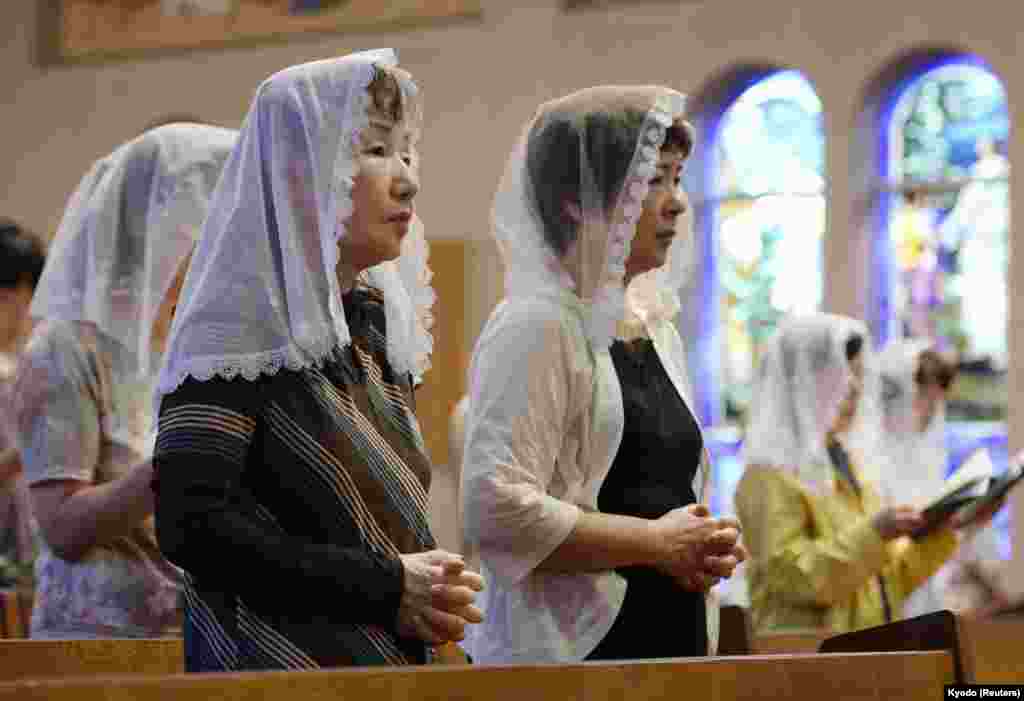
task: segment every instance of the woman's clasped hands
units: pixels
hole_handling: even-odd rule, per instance
[[[658,567],[675,578],[685,589],[693,591],[706,591],[718,583],[721,579],[730,577],[738,564],[747,558],[746,548],[739,542],[741,531],[740,521],[732,517],[714,517],[704,504],[692,504],[671,511],[652,523],[663,553]]]
[[[416,638],[435,645],[464,640],[466,624],[482,623],[484,615],[475,604],[477,593],[483,591],[485,581],[479,574],[467,569],[463,557],[443,550],[433,550],[428,552],[400,555],[404,570],[404,588],[398,612],[398,630],[401,635]]]

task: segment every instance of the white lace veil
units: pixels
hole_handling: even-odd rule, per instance
[[[900,340],[890,341],[877,358],[879,381],[877,386],[880,430],[874,443],[873,457],[882,494],[888,504],[920,504],[941,491],[948,457],[945,442],[945,405],[941,402],[925,431],[918,431],[913,404],[919,388],[915,379],[920,354],[932,348],[932,344],[924,340]]]
[[[749,420],[744,437],[744,458],[747,466],[767,466],[789,471],[809,487],[816,490],[830,488],[833,472],[826,448],[825,433],[833,423],[848,389],[852,376],[846,356],[846,343],[854,335],[861,335],[866,377],[871,366],[867,329],[863,323],[847,317],[819,313],[789,317],[784,320],[768,343],[756,374]]]
[[[651,86],[604,86],[586,89],[542,105],[524,131],[510,157],[496,195],[493,210],[493,232],[505,261],[505,296],[553,295],[578,301],[585,310],[586,335],[594,348],[607,348],[623,315],[625,261],[668,127],[685,109],[685,96],[667,88]]]
[[[199,380],[240,375],[250,380],[286,367],[296,369],[320,364],[335,349],[351,342],[336,274],[338,247],[353,211],[351,191],[357,172],[356,154],[361,134],[369,122],[370,84],[379,71],[391,73],[400,87],[404,116],[417,133],[421,118],[419,89],[398,67],[395,52],[383,49],[294,66],[273,75],[260,86],[243,125],[237,147],[229,159],[187,277],[172,329],[155,399],[176,389],[189,376]],[[420,378],[428,366],[431,347],[429,306],[433,300],[427,267],[427,246],[419,220],[414,216],[398,262],[390,261],[363,272],[362,280],[380,290],[385,300],[388,353],[394,371]]]
[[[110,356],[114,378],[127,382],[149,383],[160,361],[151,348],[152,325],[169,286],[196,240],[222,166],[237,139],[236,131],[198,124],[168,124],[146,132],[94,164],[69,200],[29,310],[35,319],[91,322],[103,335],[117,344],[118,351]],[[147,391],[140,402],[146,407],[133,407],[130,411],[147,413]],[[149,431],[147,415],[142,430]]]

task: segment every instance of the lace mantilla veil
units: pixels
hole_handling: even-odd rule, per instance
[[[150,433],[152,424],[148,398],[160,359],[151,342],[154,320],[172,281],[194,245],[222,167],[238,136],[233,130],[198,124],[168,124],[146,132],[93,164],[70,199],[29,310],[34,319],[88,322],[115,344],[109,358],[118,396],[123,399],[108,419],[108,431],[116,438],[123,434],[127,443]]]
[[[825,436],[837,417],[841,404],[849,389],[852,376],[846,356],[846,342],[856,334],[865,339],[862,348],[866,378],[870,377],[872,370],[867,329],[863,323],[847,317],[822,313],[792,316],[782,322],[763,353],[756,377],[744,443],[744,461],[747,466],[771,467],[791,472],[807,487],[816,491],[831,489],[833,469],[827,452]]]
[[[419,89],[398,66],[394,51],[382,49],[289,67],[267,79],[259,88],[242,127],[239,142],[226,165],[185,284],[173,324],[155,398],[156,405],[190,376],[200,381],[241,376],[249,380],[287,368],[295,370],[321,364],[332,353],[351,342],[337,277],[338,244],[344,237],[353,210],[352,189],[357,173],[356,150],[369,119],[369,86],[379,71],[391,73],[399,85],[405,117],[418,135],[421,117]],[[414,216],[399,258],[363,271],[361,279],[381,291],[385,301],[388,358],[394,371],[419,380],[428,367],[432,348],[430,307],[434,300],[427,263],[428,249],[421,222]]]

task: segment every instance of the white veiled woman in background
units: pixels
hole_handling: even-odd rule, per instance
[[[19,368],[13,399],[18,443],[44,545],[36,563],[36,594],[31,626],[33,637],[149,637],[180,634],[180,573],[159,553],[153,528],[151,391],[173,310],[193,246],[222,166],[237,136],[233,131],[205,125],[173,124],[150,130],[95,164],[71,197],[31,305],[30,314],[38,320]]]
[[[879,355],[877,392],[880,422],[867,440],[884,503],[889,505],[903,503],[923,505],[942,494],[945,485],[948,455],[946,444],[946,403],[957,373],[954,361],[941,353],[927,340],[898,339],[890,342]],[[990,581],[999,568],[1000,555],[997,534],[991,526],[967,529],[960,548],[952,560],[909,596],[903,606],[902,616],[911,617],[945,609],[970,610],[993,604],[991,596],[1001,597],[998,590],[987,592],[995,582]]]
[[[461,486],[465,538],[478,551],[489,586],[484,596],[485,620],[466,641],[477,662],[571,662],[597,655],[618,656],[621,640],[599,651],[621,613],[630,583],[615,569],[634,567],[655,571],[682,587],[704,589],[735,566],[736,523],[712,518],[704,505],[653,506],[642,516],[600,513],[597,496],[618,452],[626,423],[622,391],[611,349],[626,311],[625,280],[663,264],[685,206],[676,179],[693,137],[683,118],[685,98],[671,89],[652,86],[606,86],[584,90],[542,105],[526,128],[509,161],[494,202],[493,230],[506,265],[505,297],[492,314],[478,340],[472,359]],[[682,403],[682,356],[662,349],[682,348],[677,335],[665,334],[660,305],[636,305],[628,336],[668,343],[649,358],[650,344],[637,344],[648,368],[660,365],[659,386],[677,409]],[[704,617],[693,610],[679,616],[679,626],[693,624],[695,639],[686,641],[702,654],[708,649]],[[702,451],[697,439],[679,467],[679,482],[688,484],[699,470]],[[642,456],[628,455],[638,470],[669,469],[658,454],[647,466]],[[630,262],[633,238],[642,239],[643,255]],[[675,611],[679,598],[660,601],[661,611]],[[690,631],[672,627],[673,631],[689,638]],[[631,499],[625,510],[638,508]],[[638,623],[631,615],[628,630]]]
[[[755,629],[760,632],[800,629],[828,629],[839,633],[893,621],[903,601],[950,557],[958,544],[955,534],[946,524],[916,542],[908,537],[924,525],[920,513],[911,505],[884,506],[869,475],[875,474],[858,463],[859,454],[844,442],[859,410],[865,380],[870,388],[872,362],[866,327],[861,322],[835,314],[808,314],[785,319],[761,356],[744,444],[746,467],[735,496],[736,509],[744,525],[744,541],[751,554],[746,570]]]

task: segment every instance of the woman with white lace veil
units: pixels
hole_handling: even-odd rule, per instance
[[[180,634],[180,574],[160,554],[153,529],[151,396],[152,384],[187,262],[224,160],[235,142],[235,131],[195,124],[172,124],[145,132],[94,165],[71,197],[31,305],[30,314],[38,320],[20,364],[13,397],[16,436],[44,546],[36,562],[36,594],[32,620],[32,637],[148,637]]]
[[[873,364],[865,325],[852,319],[828,314],[811,314],[785,319],[763,354],[757,376],[744,446],[746,467],[734,498],[750,556],[746,571],[755,628],[760,632],[802,628],[846,631],[890,622],[907,596],[937,570],[956,548],[957,539],[950,528],[942,527],[915,542],[908,537],[924,525],[918,510],[908,505],[884,506],[875,487],[842,440],[857,417],[865,381],[870,389]]]
[[[701,588],[735,567],[736,523],[711,518],[704,506],[694,505],[643,517],[598,513],[598,493],[620,446],[624,428],[623,396],[610,350],[625,312],[624,279],[662,263],[683,207],[674,179],[693,139],[683,119],[684,96],[667,88],[648,86],[606,86],[584,90],[542,105],[526,128],[510,158],[494,202],[493,231],[506,264],[505,297],[492,314],[478,340],[471,364],[461,491],[465,538],[478,549],[489,586],[484,595],[485,622],[473,629],[466,644],[479,662],[579,661],[590,656],[610,632],[627,596],[627,580],[614,569],[635,566],[656,568],[682,583]],[[640,227],[645,231],[647,262],[631,268],[629,247]],[[637,325],[644,327],[646,309],[638,305]],[[662,601],[663,610],[673,610],[677,601]],[[685,469],[696,471],[698,456]]]
[[[883,502],[887,504],[907,503],[921,505],[939,496],[944,487],[948,457],[946,446],[946,399],[956,375],[956,368],[952,361],[937,350],[930,341],[922,339],[897,339],[889,343],[878,356],[878,384],[879,430],[873,431],[875,440],[865,442],[870,445]],[[977,600],[975,575],[1000,559],[997,536],[990,526],[970,530],[955,557],[919,588],[904,602],[902,616],[909,617],[944,609],[963,609],[990,603]]]
[[[186,572],[186,668],[195,671],[421,663],[432,660],[433,647],[462,638],[466,623],[480,620],[472,601],[482,582],[457,555],[437,550],[426,518],[430,465],[413,411],[413,384],[426,369],[430,354],[429,314],[430,294],[425,241],[413,204],[419,188],[417,144],[421,122],[421,93],[389,49],[293,66],[270,76],[258,89],[214,201],[186,281],[157,390],[161,421],[156,451],[157,532],[163,552]]]

